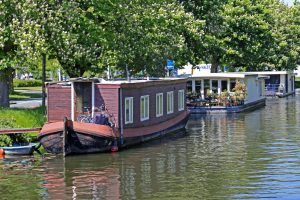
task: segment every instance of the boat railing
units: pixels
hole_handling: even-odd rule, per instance
[[[267,84],[265,87],[265,96],[275,96],[277,92],[282,93],[284,93],[284,88],[285,88],[284,84]]]
[[[281,84],[267,84],[265,87],[265,91],[271,91],[278,92],[280,85]]]
[[[37,127],[35,128],[12,128],[4,129],[0,129],[0,135],[3,134],[11,134],[26,133],[40,132],[41,128],[42,127]]]

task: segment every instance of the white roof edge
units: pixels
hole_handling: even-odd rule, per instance
[[[236,72],[231,73],[227,72],[228,73],[211,73],[200,75],[192,75],[191,78],[246,78],[244,77],[248,74],[242,73],[234,73]],[[255,74],[251,74],[249,75],[253,75]]]
[[[268,75],[283,74],[295,74],[295,72],[293,71],[260,71],[256,72],[247,72],[245,73],[252,74],[264,75]]]

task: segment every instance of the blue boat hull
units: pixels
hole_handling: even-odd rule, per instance
[[[0,147],[4,150],[5,154],[10,155],[29,155],[33,154],[34,149],[36,145],[35,143],[31,143],[28,145],[20,146],[4,147]]]

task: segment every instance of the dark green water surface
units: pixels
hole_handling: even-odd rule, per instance
[[[275,199],[300,199],[300,95],[279,99],[268,99],[266,107],[251,112],[231,115],[218,115],[208,116],[202,115],[192,116],[188,123],[186,132],[173,137],[149,143],[117,153],[71,156],[64,159],[60,156],[46,156],[43,160],[38,156],[31,157],[15,158],[6,157],[0,161],[0,199],[144,199]]]

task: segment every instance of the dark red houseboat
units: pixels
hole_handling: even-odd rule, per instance
[[[47,83],[48,105],[48,122],[43,127],[38,137],[47,152],[56,153],[75,154],[101,152],[115,150],[147,141],[184,128],[187,122],[189,114],[186,108],[185,97],[186,79],[171,78],[173,79],[140,80],[122,81],[107,81],[95,79],[74,79],[69,82],[53,83]]]

